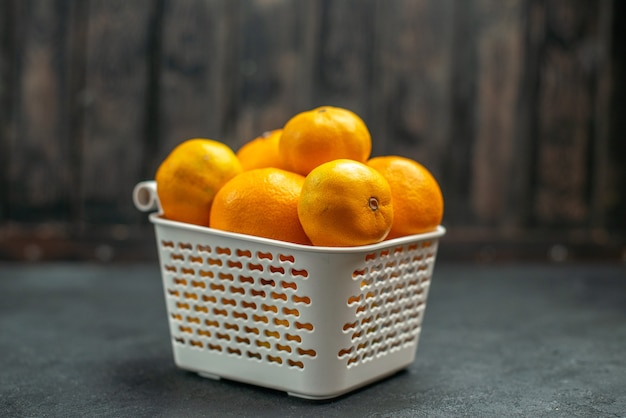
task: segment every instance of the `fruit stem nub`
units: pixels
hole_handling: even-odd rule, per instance
[[[374,211],[378,210],[379,206],[379,203],[376,197],[370,197],[369,200],[369,206],[372,211]]]

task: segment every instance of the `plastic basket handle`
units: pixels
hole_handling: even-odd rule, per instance
[[[161,211],[160,204],[158,199],[156,181],[145,181],[137,184],[133,190],[133,201],[136,208],[141,211],[145,212],[158,210],[159,212]]]

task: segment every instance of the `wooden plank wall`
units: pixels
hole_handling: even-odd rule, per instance
[[[0,260],[83,259],[118,260],[154,259],[153,236],[145,217],[133,208],[130,197],[134,183],[152,177],[160,160],[180,141],[197,135],[222,140],[235,149],[263,131],[282,126],[292,114],[324,103],[347,107],[361,115],[372,131],[375,155],[401,154],[423,162],[440,181],[445,196],[448,255],[453,258],[544,257],[559,259],[587,256],[626,259],[626,179],[624,133],[624,57],[618,41],[625,31],[615,23],[626,16],[622,2],[614,0],[389,0],[143,0],[2,0],[0,10]]]

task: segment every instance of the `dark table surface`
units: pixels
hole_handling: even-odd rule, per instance
[[[0,264],[0,415],[5,416],[187,416],[316,416],[494,416],[605,417],[626,416],[626,265],[510,264],[506,265],[438,264],[435,269],[416,360],[410,367],[394,376],[332,401],[311,401],[290,397],[285,393],[225,380],[213,381],[176,368],[173,361],[159,272],[156,265],[25,264]]]

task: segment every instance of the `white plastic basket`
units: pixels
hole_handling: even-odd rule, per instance
[[[205,377],[230,379],[284,391],[294,396],[313,399],[324,399],[338,396],[397,372],[411,364],[415,356],[439,239],[446,232],[442,226],[430,233],[399,238],[373,245],[344,248],[306,246],[222,231],[167,220],[152,212],[150,219],[155,229],[175,362],[181,368],[194,371]],[[159,208],[155,182],[141,182],[135,188],[133,198],[137,208],[146,211]]]

